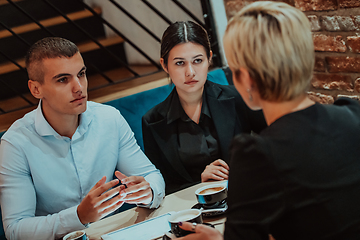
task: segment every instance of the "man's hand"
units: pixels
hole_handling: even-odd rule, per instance
[[[123,200],[127,203],[134,204],[142,204],[146,205],[150,204],[153,198],[153,193],[149,183],[143,178],[145,177],[137,176],[132,176],[128,177],[117,170],[114,175],[120,180],[123,185],[124,183],[127,187],[120,192],[126,196]]]
[[[190,234],[184,237],[178,238],[178,240],[223,240],[223,237],[219,231],[214,228],[202,224],[198,224],[197,226],[196,224],[195,230],[193,234]],[[182,222],[180,227],[183,229],[188,231],[192,231],[192,227],[193,227],[192,223],[186,222]]]
[[[77,211],[78,217],[82,224],[86,224],[92,222],[94,222],[100,219],[121,207],[124,202],[123,198],[126,196],[120,192],[126,188],[122,185],[115,188],[112,187],[116,186],[119,182],[118,178],[107,183],[105,183],[107,177],[103,176],[95,185],[89,192],[78,206]]]
[[[228,179],[229,169],[229,168],[228,164],[224,161],[220,159],[216,160],[209,165],[208,164],[203,172],[202,171],[201,177],[201,181],[204,182],[208,181],[209,180],[224,180]]]

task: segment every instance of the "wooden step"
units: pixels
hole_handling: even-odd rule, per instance
[[[104,74],[114,82],[125,81],[123,80],[130,78],[135,76],[130,72],[130,71],[123,67],[124,68],[119,68],[104,72]],[[98,74],[95,74],[88,76],[88,89],[90,90],[109,85],[109,83],[102,75]],[[145,75],[153,73],[158,71],[157,67],[156,67],[152,65],[131,65],[130,68],[140,75]]]
[[[36,30],[41,28],[35,23],[31,23],[12,28],[11,30],[17,34],[20,34]],[[49,27],[61,24],[68,22],[67,21],[64,17],[60,16],[48,19],[39,21],[44,27]],[[92,17],[93,15],[88,9],[68,14],[67,15],[68,18],[74,21],[77,20],[89,17]],[[12,33],[5,29],[5,30],[0,31],[0,38],[3,38],[12,36]],[[97,7],[93,9],[97,14],[101,14],[101,8]]]
[[[106,47],[116,44],[121,43],[125,40],[118,36],[114,36],[116,37],[107,38],[99,40],[99,43]],[[10,73],[10,72],[19,70],[18,66],[12,63],[3,63],[5,64],[0,64],[0,74]],[[92,42],[88,42],[83,44],[78,45],[78,47],[81,53],[82,53],[98,49],[100,48],[96,43]],[[19,65],[25,68],[25,59],[21,59],[16,61]]]

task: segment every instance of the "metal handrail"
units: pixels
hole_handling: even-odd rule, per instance
[[[140,0],[153,11],[166,22],[170,25],[171,23],[172,25],[172,21],[170,20],[156,8],[150,3],[146,0]]]
[[[137,73],[128,66],[124,61],[119,58],[113,53],[106,48],[94,38],[87,32],[84,30],[77,24],[68,17],[61,11],[57,8],[51,3],[47,0],[41,0],[46,3],[58,13],[63,17],[70,23],[77,28],[88,37],[103,50],[105,51],[111,56],[119,63],[122,65],[133,74],[136,76],[139,76],[139,74]]]
[[[113,0],[108,0],[112,3],[120,10],[125,14],[139,26],[144,30],[157,41],[160,43],[161,41],[159,37],[158,37],[144,25],[139,21],[131,14],[124,8],[117,3],[117,2]]]
[[[205,26],[192,12],[177,0],[171,0],[180,8],[189,16],[197,23],[200,25],[205,28]]]
[[[77,0],[82,3],[84,7],[94,14],[93,15],[99,19],[113,31],[119,36],[122,38],[130,45],[136,50],[143,56],[153,65],[156,66],[160,71],[161,67],[160,64],[157,63],[151,58],[142,50],[137,46],[129,39],[125,36],[118,30],[113,26],[106,20],[97,14],[96,13],[94,10],[81,0]]]

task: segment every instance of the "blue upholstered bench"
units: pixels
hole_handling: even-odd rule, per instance
[[[169,85],[164,86],[142,92],[108,102],[104,103],[114,107],[118,109],[127,121],[132,129],[134,133],[136,139],[141,149],[144,149],[143,145],[142,132],[141,119],[144,114],[154,106],[163,101],[170,93],[173,87],[174,86]],[[208,72],[208,80],[219,84],[226,85],[233,83],[227,69],[216,69]],[[6,240],[1,219],[0,217],[0,240]],[[120,211],[133,207],[133,205],[126,205],[121,207]],[[0,138],[4,133],[6,132],[0,132]],[[0,211],[1,214],[1,208]]]

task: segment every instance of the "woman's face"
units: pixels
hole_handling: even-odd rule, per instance
[[[160,61],[164,69],[169,75],[175,85],[178,92],[187,93],[202,91],[207,78],[207,74],[212,54],[210,51],[210,59],[208,59],[205,49],[202,45],[194,43],[189,42],[185,43],[179,44],[172,48],[168,56],[168,63],[166,67],[162,58]]]

